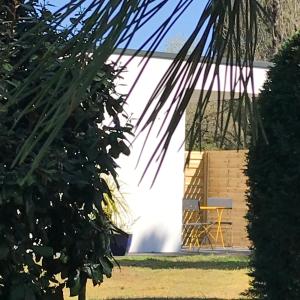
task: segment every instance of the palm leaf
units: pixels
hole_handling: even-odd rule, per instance
[[[157,13],[165,7],[167,0],[144,0],[100,1],[70,0],[62,8],[58,9],[50,23],[53,29],[61,31],[60,37],[55,40],[44,55],[39,67],[32,71],[22,86],[16,87],[9,97],[8,106],[25,97],[32,96],[32,101],[24,110],[21,116],[28,113],[34,107],[45,107],[45,110],[15,159],[14,164],[22,163],[31,152],[38,140],[45,139],[45,143],[36,158],[33,169],[37,166],[51,143],[73,110],[80,104],[81,100],[92,80],[111,55],[118,47],[123,46],[120,57],[125,53],[135,35]],[[253,137],[257,132],[257,112],[247,88],[253,85],[253,63],[257,37],[257,18],[263,12],[258,0],[209,0],[193,32],[172,63],[151,97],[138,123],[139,130],[151,129],[159,112],[168,106],[165,122],[161,128],[161,140],[149,163],[154,159],[158,159],[161,165],[176,127],[186,108],[197,82],[203,77],[203,81],[200,94],[195,120],[202,120],[215,81],[221,86],[220,64],[225,62],[228,80],[233,98],[238,94],[245,116],[251,120]],[[194,0],[172,0],[173,9],[166,20],[162,21],[136,52],[136,56],[141,50],[146,48],[143,71],[155,51],[172,26],[191,4]],[[48,80],[35,89],[30,88],[30,83],[43,75],[48,66],[62,57],[66,58]],[[225,135],[228,122],[226,118],[221,117],[217,122],[216,128],[221,128]],[[202,128],[195,125],[191,130],[189,147]],[[68,83],[65,79],[67,69],[77,73],[76,80]],[[39,51],[39,43],[23,55],[25,60]],[[23,39],[41,30],[42,24],[38,24],[24,35]],[[219,96],[218,112],[222,112],[222,92]],[[241,43],[240,34],[242,30],[245,34],[245,43]],[[167,100],[173,90],[175,96],[171,101]],[[237,135],[241,137],[241,126],[238,124]],[[50,89],[52,97],[43,97]],[[193,45],[197,45],[188,57],[187,56]],[[62,25],[71,20],[68,27]],[[230,110],[229,117],[234,114]],[[80,11],[78,16],[73,18]]]
[[[165,109],[171,118],[162,125],[163,129],[158,142],[149,163],[155,160],[159,162],[160,167],[168,149],[171,139],[196,87],[197,82],[202,81],[199,88],[201,92],[198,100],[198,104],[193,123],[189,135],[189,149],[193,148],[195,140],[200,136],[201,123],[215,83],[218,85],[218,96],[217,115],[216,130],[223,136],[220,147],[225,138],[230,118],[233,121],[238,142],[237,147],[241,144],[241,139],[249,134],[249,123],[251,130],[251,135],[255,141],[259,125],[258,115],[254,98],[255,94],[253,72],[253,64],[257,40],[257,20],[265,14],[258,1],[253,0],[235,1],[230,0],[218,1],[210,0],[207,4],[192,34],[173,61],[151,97],[138,123],[140,130],[145,130],[156,122],[159,112]],[[225,117],[222,109],[226,90],[225,83],[229,84],[232,102],[238,100],[238,110],[234,113],[234,105],[229,105],[229,110]],[[225,67],[226,81],[222,80],[224,74],[221,70],[221,64]],[[175,91],[175,97],[169,99],[171,91]],[[188,55],[192,46],[194,47],[189,56]]]

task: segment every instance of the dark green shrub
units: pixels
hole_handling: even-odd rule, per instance
[[[15,86],[22,85],[32,70],[42,64],[44,54],[56,56],[61,49],[57,47],[50,49],[54,40],[66,38],[62,32],[55,31],[50,25],[51,13],[44,7],[39,7],[36,1],[22,1],[16,12],[16,20],[12,23],[8,20],[10,12],[9,7],[1,5],[0,12],[1,24],[10,24],[11,28],[0,26],[0,196],[0,299],[7,300],[63,299],[62,288],[68,285],[72,296],[78,295],[85,284],[87,278],[91,278],[95,285],[102,282],[105,275],[110,277],[112,268],[110,245],[111,224],[102,210],[101,203],[109,192],[106,182],[100,178],[100,174],[109,174],[115,177],[117,165],[114,160],[122,152],[128,154],[129,150],[125,143],[125,132],[130,132],[131,126],[120,120],[120,115],[124,114],[123,107],[124,99],[115,92],[115,76],[114,66],[108,65],[102,67],[84,94],[79,96],[81,105],[77,108],[67,107],[61,114],[68,113],[68,118],[52,143],[47,149],[42,161],[32,171],[32,162],[46,140],[37,140],[29,155],[21,164],[13,164],[20,148],[31,133],[42,115],[51,113],[52,103],[44,101],[42,105],[31,105],[32,91],[43,82],[50,87],[44,91],[44,99],[50,99],[54,89],[65,89],[83,66],[87,66],[93,58],[83,54],[78,60],[78,64],[73,65],[61,75],[61,86],[51,86],[51,79],[60,64],[68,59],[68,52],[63,53],[58,60],[53,60],[52,64],[43,66],[44,72],[37,82],[32,82],[18,98],[14,99],[9,96]],[[40,52],[33,56],[26,55],[37,42],[41,45],[41,40],[45,41]],[[39,24],[40,28],[39,34],[28,35],[26,39],[21,38],[34,24]],[[25,106],[30,108],[26,114],[21,114]],[[61,281],[56,280],[57,273],[62,277]],[[106,119],[109,126],[103,125]]]
[[[259,108],[268,142],[267,144],[261,132],[257,142],[251,146],[249,151],[247,175],[249,176],[248,212],[247,217],[249,222],[248,229],[249,236],[253,244],[253,254],[251,262],[253,280],[249,292],[252,299],[293,300],[300,299],[300,34],[297,34],[286,44],[274,59],[274,66],[270,69],[267,80],[259,97]]]

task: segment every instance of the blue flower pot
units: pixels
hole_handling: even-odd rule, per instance
[[[111,235],[110,241],[111,251],[114,256],[123,256],[127,254],[130,247],[132,238],[132,234],[128,234],[124,232],[125,233],[115,233]]]

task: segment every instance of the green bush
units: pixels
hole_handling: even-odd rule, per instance
[[[59,32],[51,26],[52,13],[44,7],[38,6],[37,1],[22,1],[16,12],[15,22],[9,22],[11,11],[5,4],[0,6],[0,91],[0,281],[0,300],[44,299],[63,299],[62,289],[67,285],[72,296],[78,295],[83,288],[87,278],[91,278],[94,284],[100,284],[105,276],[111,276],[112,267],[110,245],[111,224],[102,209],[101,203],[110,191],[101,174],[109,174],[115,178],[117,165],[114,159],[122,152],[128,154],[129,150],[125,143],[125,133],[131,131],[131,125],[126,123],[123,110],[124,98],[116,93],[114,81],[117,73],[112,65],[107,65],[101,68],[86,91],[80,95],[70,95],[80,102],[79,108],[66,107],[62,114],[67,114],[68,118],[46,151],[40,163],[33,168],[33,162],[47,139],[36,140],[28,156],[21,163],[14,165],[14,161],[26,139],[34,130],[41,117],[51,113],[53,93],[63,93],[80,69],[88,65],[93,58],[83,53],[78,59],[78,63],[71,66],[61,74],[60,85],[52,86],[51,81],[53,75],[68,58],[69,54],[58,47],[51,47],[56,40],[67,38],[63,31]],[[33,91],[40,92],[35,88],[40,86],[45,85],[44,96],[48,101],[43,101],[41,105],[31,105]],[[42,76],[28,85],[24,84],[31,71],[42,65],[44,72]],[[57,53],[61,53],[59,60],[53,59],[51,64],[43,65],[45,52],[49,56],[57,57]],[[15,87],[24,85],[23,94],[15,98],[11,97]],[[37,23],[40,27],[39,34],[27,34],[27,38],[21,38]],[[41,47],[41,40],[43,45],[35,56],[28,55],[38,42]],[[60,282],[55,279],[58,273],[61,278]],[[26,113],[22,113],[25,107],[29,108]]]
[[[259,108],[267,140],[261,132],[256,143],[253,142],[249,150],[247,175],[249,176],[249,183],[248,204],[249,210],[247,217],[249,222],[248,229],[249,236],[253,244],[253,254],[251,262],[251,274],[253,278],[249,294],[253,298],[258,299],[287,300],[300,299],[300,35],[298,32],[282,49],[273,60],[274,65],[268,73],[268,78],[258,99]]]

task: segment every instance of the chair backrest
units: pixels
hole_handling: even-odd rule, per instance
[[[182,204],[183,206],[182,205],[183,210],[194,211],[199,211],[199,200],[193,199],[184,199]]]
[[[232,208],[232,199],[230,198],[222,198],[212,197],[207,199],[207,206],[219,206],[227,208]]]

